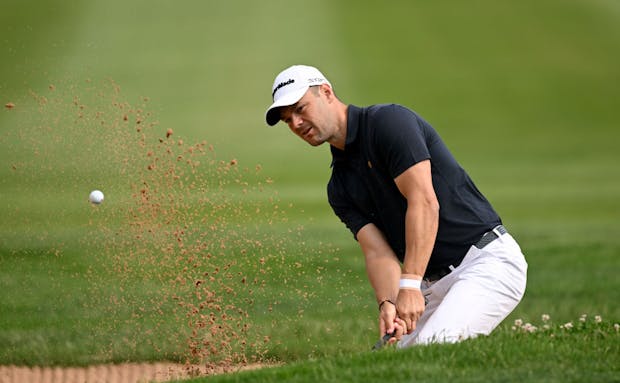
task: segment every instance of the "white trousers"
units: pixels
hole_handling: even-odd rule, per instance
[[[527,269],[527,264],[519,246],[510,234],[506,233],[493,241],[481,250],[472,245],[460,265],[449,274],[435,282],[422,281],[422,292],[427,302],[426,308],[412,333],[403,337],[398,343],[399,348],[422,344],[448,342],[456,342],[482,334],[487,335],[505,319],[517,305],[525,292]]]

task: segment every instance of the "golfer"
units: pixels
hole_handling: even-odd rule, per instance
[[[332,156],[332,174],[328,186],[328,198],[332,209],[353,234],[363,253],[368,277],[376,296],[379,312],[379,328],[381,335],[392,334],[389,343],[398,342],[399,347],[436,342],[455,342],[482,334],[489,334],[516,306],[523,296],[526,284],[527,263],[518,244],[503,225],[499,216],[452,155],[434,128],[411,109],[395,104],[361,107],[345,104],[338,99],[330,83],[317,68],[295,64],[276,76],[272,89],[273,102],[266,112],[266,121],[271,127],[281,120],[297,135],[312,146],[330,143]],[[485,150],[482,139],[476,150]]]

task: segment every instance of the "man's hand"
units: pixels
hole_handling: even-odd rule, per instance
[[[379,321],[380,323],[380,338],[384,337],[387,334],[393,334],[387,342],[391,344],[399,340],[403,336],[406,331],[405,322],[401,319],[397,317],[396,310],[396,306],[388,301],[381,305]]]
[[[416,323],[421,316],[425,309],[425,299],[420,289],[400,289],[396,302],[396,309],[398,317],[404,321],[406,328],[406,333],[409,334],[416,328]]]
[[[396,319],[396,307],[393,303],[389,301],[385,301],[380,308],[379,326],[380,332],[380,337],[383,337],[384,335],[394,333],[395,329],[394,323]]]

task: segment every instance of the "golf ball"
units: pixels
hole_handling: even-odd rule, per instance
[[[90,193],[89,197],[89,201],[94,204],[99,204],[103,202],[104,198],[104,194],[99,190],[94,190]]]

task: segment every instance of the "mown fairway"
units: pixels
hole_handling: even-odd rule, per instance
[[[100,1],[71,4],[59,1],[7,2],[0,13],[0,351],[0,364],[41,365],[82,365],[105,362],[170,360],[185,361],[192,350],[199,359],[210,353],[194,343],[211,332],[201,325],[217,310],[219,324],[231,325],[218,335],[236,356],[259,356],[292,366],[239,376],[241,380],[300,377],[298,381],[339,380],[419,379],[413,365],[433,382],[456,378],[460,381],[612,381],[619,371],[618,336],[612,325],[620,321],[620,229],[620,160],[617,110],[620,106],[620,7],[613,1],[442,2],[438,3],[395,1],[379,5],[369,1],[283,1],[255,2],[237,0],[224,2]],[[530,266],[528,291],[522,303],[494,336],[465,344],[396,353],[367,353],[377,336],[376,309],[357,244],[327,206],[325,191],[330,162],[328,147],[310,148],[281,126],[266,128],[263,116],[274,74],[294,62],[316,65],[329,77],[342,100],[358,105],[395,101],[413,108],[433,124],[522,245]],[[516,319],[540,324],[542,314],[549,314],[556,325],[601,315],[605,332],[590,326],[553,344],[548,335],[517,335],[509,328]],[[106,202],[96,209],[85,200],[96,187],[106,192]],[[236,331],[249,341],[240,348]],[[226,321],[213,305],[225,306]],[[505,352],[523,357],[500,357]]]

